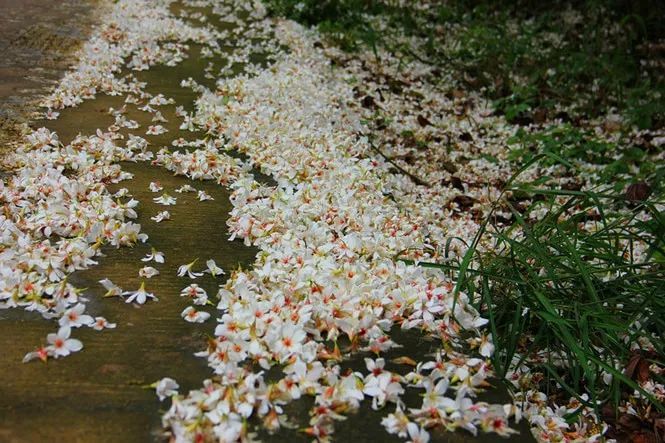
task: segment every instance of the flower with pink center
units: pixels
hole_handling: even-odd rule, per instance
[[[25,355],[23,359],[23,364],[38,358],[43,362],[47,362],[48,357],[53,354],[50,352],[48,347],[42,346],[34,351],[30,352]]]
[[[92,326],[94,330],[100,331],[104,329],[112,329],[117,327],[116,323],[111,323],[107,321],[104,317],[96,317],[95,320],[94,324]]]
[[[378,376],[384,372],[385,359],[381,358],[374,360],[370,358],[365,358],[365,363],[367,368],[370,373],[365,379],[366,384],[370,378],[374,378]]]
[[[206,291],[197,284],[191,284],[183,289],[180,294],[183,297],[188,297],[192,299],[195,305],[205,305],[208,301],[208,297]]]
[[[94,319],[89,315],[83,313],[85,310],[85,306],[81,303],[77,303],[73,308],[67,309],[59,320],[59,325],[77,328],[83,326],[89,326],[94,323]]]
[[[57,333],[51,333],[47,335],[47,342],[50,344],[47,348],[48,352],[53,354],[54,358],[65,357],[71,353],[80,351],[83,347],[82,342],[76,339],[70,338],[71,330],[70,326],[64,325],[66,326],[61,326]]]
[[[281,328],[279,334],[276,334],[271,344],[272,351],[277,355],[279,360],[282,361],[286,360],[290,356],[299,353],[302,348],[303,343],[306,337],[305,331],[300,327],[291,323],[285,323]]]
[[[181,314],[182,318],[191,323],[202,323],[206,321],[206,320],[210,318],[210,314],[208,312],[195,310],[197,309],[191,306],[184,309]]]
[[[168,129],[167,129],[161,125],[149,125],[147,132],[146,130],[146,135],[159,135],[168,132]]]

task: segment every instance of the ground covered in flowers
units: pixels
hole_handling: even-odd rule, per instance
[[[80,54],[80,62],[43,101],[45,127],[28,134],[21,149],[3,160],[8,174],[1,184],[0,309],[37,312],[55,328],[40,343],[26,343],[24,362],[39,360],[61,367],[88,352],[82,327],[113,335],[146,323],[118,349],[109,337],[109,365],[120,352],[130,352],[133,363],[104,368],[103,374],[122,372],[152,358],[155,367],[135,380],[122,379],[129,397],[143,402],[129,386],[154,388],[164,408],[159,435],[177,441],[317,440],[380,441],[390,438],[412,441],[507,438],[545,441],[600,441],[609,428],[589,394],[550,396],[540,366],[544,360],[565,371],[565,352],[541,347],[528,351],[541,335],[526,336],[507,355],[503,346],[510,331],[497,330],[492,300],[483,297],[483,279],[467,275],[486,264],[475,252],[501,253],[501,245],[485,231],[513,241],[529,237],[524,218],[535,224],[549,216],[553,202],[505,191],[519,170],[519,181],[539,185],[554,183],[576,193],[593,187],[600,167],[590,160],[576,163],[586,174],[573,174],[561,163],[537,163],[506,148],[520,132],[479,93],[453,93],[432,80],[443,74],[421,59],[404,60],[384,48],[349,54],[314,30],[274,14],[259,2],[197,0],[144,2],[117,1]],[[634,358],[632,373],[623,373],[601,359],[596,368],[605,384],[628,379],[635,393],[620,406],[642,420],[639,409],[665,394],[659,380],[658,341],[634,325],[653,321],[649,313],[631,319],[630,346],[651,354]],[[648,223],[661,207],[641,207],[647,184],[629,188],[636,221]],[[561,308],[545,301],[540,305],[510,305],[510,315],[529,319],[531,309],[555,317]],[[649,256],[650,236],[630,242],[631,260]],[[592,232],[600,216],[579,205],[588,217],[576,222]],[[92,340],[95,359],[104,359],[104,344]],[[491,219],[505,227],[521,221],[511,234],[487,223]],[[657,131],[648,141],[658,148],[665,140]],[[166,335],[175,348],[148,337]],[[566,207],[566,196],[555,195],[555,203]],[[547,274],[534,259],[535,274]],[[82,350],[82,355],[51,362]],[[570,218],[567,208],[556,217]],[[113,312],[108,319],[96,312]]]

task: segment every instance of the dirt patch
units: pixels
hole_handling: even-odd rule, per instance
[[[58,80],[64,71],[74,63],[77,51],[87,39],[92,29],[102,15],[107,4],[106,0],[0,0],[0,10],[4,11],[0,18],[0,50],[4,56],[0,60],[0,155],[10,151],[13,147],[29,129],[29,124],[34,115],[40,97],[48,91],[53,83]]]

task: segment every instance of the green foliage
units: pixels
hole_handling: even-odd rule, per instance
[[[654,85],[649,81],[645,81],[628,92],[625,104],[625,113],[629,120],[641,129],[647,129],[655,127],[662,127],[665,123],[665,87],[662,82]]]
[[[586,131],[566,124],[551,127],[542,131],[529,133],[521,129],[511,141],[519,143],[523,148],[511,150],[510,158],[516,161],[527,162],[540,153],[554,154],[554,156],[545,158],[542,163],[549,166],[558,162],[557,157],[569,160],[578,160],[596,164],[605,164],[610,163],[618,147],[611,143],[599,141]]]
[[[627,140],[619,139],[618,143],[599,140],[591,131],[568,124],[551,125],[539,131],[530,132],[520,129],[509,141],[512,147],[507,158],[516,164],[523,164],[542,154],[549,155],[540,161],[543,166],[551,166],[561,162],[561,159],[580,168],[587,166],[592,167],[597,176],[596,181],[599,185],[611,186],[616,191],[623,190],[628,183],[639,181],[645,181],[656,184],[660,184],[665,166],[647,160],[648,154],[643,147],[632,144]]]
[[[510,122],[537,109],[552,111],[561,106],[574,108],[577,115],[592,117],[600,114],[610,107],[622,108],[631,121],[642,128],[648,128],[661,121],[663,116],[662,94],[664,90],[662,74],[649,72],[641,68],[640,61],[643,56],[637,48],[645,41],[644,20],[634,15],[622,17],[615,11],[595,4],[575,9],[585,21],[581,23],[568,23],[561,15],[550,9],[521,13],[505,8],[499,2],[494,10],[486,5],[476,7],[470,14],[462,15],[458,49],[445,55],[457,65],[459,69],[486,88],[496,102],[498,110],[504,112]],[[556,7],[564,7],[556,2]]]
[[[457,282],[456,290],[476,295],[474,304],[489,321],[497,351],[493,357],[495,367],[502,376],[518,365],[516,358],[540,361],[534,368],[547,374],[545,390],[557,385],[593,408],[606,402],[616,402],[622,392],[641,388],[622,372],[631,355],[631,347],[646,337],[661,356],[665,350],[665,275],[663,243],[665,236],[665,215],[653,200],[631,205],[622,194],[606,189],[595,192],[566,191],[513,183],[508,186],[509,193],[536,202],[525,209],[509,198],[502,199],[500,205],[512,212],[515,222],[508,227],[492,223],[492,214],[488,217],[464,257],[454,265],[423,264],[447,270]],[[526,166],[555,157],[543,154],[532,159]],[[529,214],[546,207],[545,217],[531,219]],[[480,252],[477,246],[481,244],[493,244],[492,252]],[[603,373],[614,375],[610,385],[603,382]],[[656,407],[665,410],[656,400],[643,393]],[[652,217],[645,222],[640,214],[646,212]],[[583,393],[589,394],[589,402],[580,398]]]

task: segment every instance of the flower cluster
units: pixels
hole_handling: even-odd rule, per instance
[[[429,238],[422,221],[399,207],[389,196],[387,164],[364,156],[369,152],[368,140],[357,137],[361,129],[357,113],[338,104],[348,101],[353,93],[343,81],[329,75],[327,59],[312,46],[312,37],[293,23],[281,23],[275,33],[291,52],[252,78],[240,77],[219,82],[217,91],[203,93],[197,104],[196,121],[213,135],[248,156],[251,163],[273,177],[278,184],[273,187],[261,186],[242,169],[231,185],[234,209],[228,222],[232,239],[237,237],[262,249],[252,271],[235,271],[218,294],[219,323],[207,349],[199,354],[207,358],[219,381],[207,381],[202,389],[174,399],[171,409],[163,416],[164,423],[178,440],[201,438],[233,440],[249,435],[244,418],[258,416],[271,431],[285,424],[283,405],[310,394],[315,402],[307,432],[320,440],[327,440],[334,430],[334,424],[368,397],[375,409],[393,403],[402,419],[390,414],[384,423],[390,432],[425,440],[429,426],[509,433],[510,408],[472,401],[477,392],[486,386],[491,370],[484,358],[470,358],[461,351],[467,346],[459,330],[474,331],[484,357],[491,353],[490,339],[478,330],[487,322],[471,307],[465,294],[454,295],[452,283],[441,272],[395,262],[392,258],[402,250],[425,247]],[[341,362],[345,357],[336,342],[348,342],[348,351],[380,354],[400,345],[390,338],[393,328],[414,329],[443,339],[451,351],[441,353],[437,362],[418,362],[416,371],[405,376],[383,369],[383,359],[367,361],[368,374],[343,371]],[[187,167],[180,170],[192,177],[220,180],[212,173],[199,174],[208,168],[197,152],[185,154]],[[407,385],[426,390],[422,408],[406,410],[401,398]],[[278,366],[283,374],[277,381],[268,382],[263,371]],[[182,292],[196,299],[201,290],[192,286]],[[173,163],[175,155],[161,156],[163,164]],[[181,274],[191,271],[191,265],[184,265]]]
[[[218,40],[220,36],[212,27],[196,26],[173,16],[169,9],[172,0],[147,1],[143,0],[135,1],[123,0],[117,2],[105,17],[102,25],[81,50],[78,63],[75,69],[65,74],[52,94],[43,101],[43,105],[50,110],[75,106],[99,93],[118,95],[131,90],[131,76],[121,78],[117,77],[124,65],[124,61],[128,60],[127,67],[133,70],[144,70],[155,64],[163,64],[172,66],[183,60],[188,42],[203,44],[212,51],[217,51],[219,47]],[[166,99],[155,98],[150,104],[157,105],[168,103]],[[152,130],[158,132],[158,127]]]
[[[105,322],[96,322],[88,315],[84,315],[85,305],[79,291],[67,282],[67,275],[95,264],[101,245],[126,246],[147,240],[145,234],[141,234],[139,225],[131,221],[136,215],[136,200],[117,200],[106,188],[105,183],[115,183],[129,177],[114,163],[133,157],[132,149],[117,147],[109,135],[101,133],[90,137],[78,137],[66,147],[61,147],[55,134],[42,128],[29,135],[25,145],[6,161],[14,173],[0,184],[0,201],[4,209],[0,219],[1,232],[0,243],[0,309],[19,308],[38,312],[47,319],[58,319],[62,327],[103,326]],[[79,345],[68,347],[46,347],[46,356],[63,356],[81,349]],[[63,343],[69,343],[69,331],[61,330],[58,336]]]

